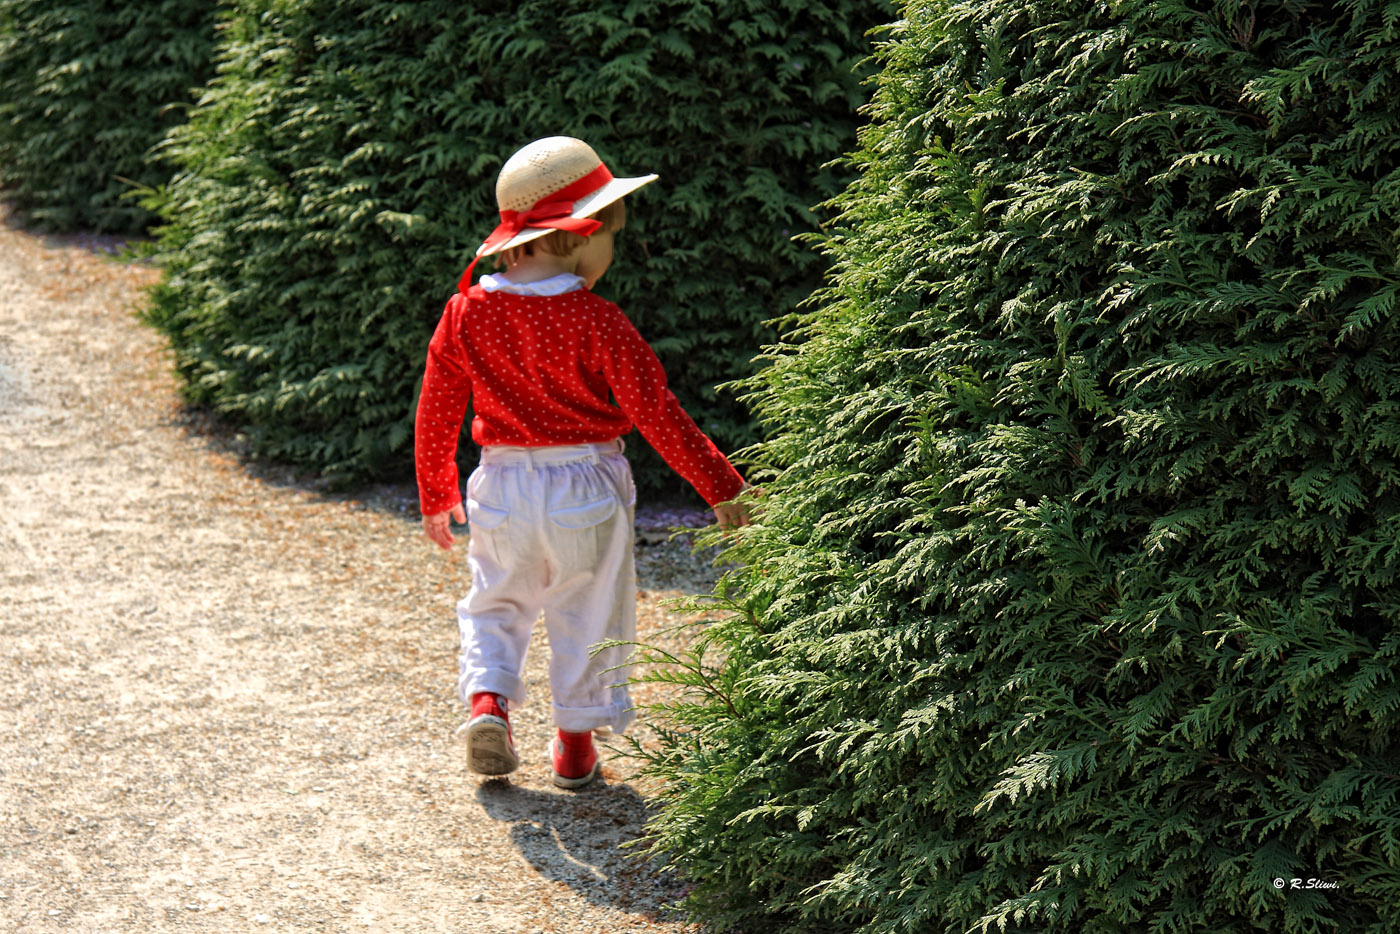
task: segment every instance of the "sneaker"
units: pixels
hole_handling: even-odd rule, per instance
[[[553,766],[553,781],[556,786],[573,789],[586,785],[596,778],[600,770],[600,762],[594,745],[592,732],[572,733],[561,729],[549,745],[549,752]]]
[[[502,775],[515,771],[519,766],[507,713],[506,698],[490,693],[473,694],[471,716],[468,722],[457,731],[459,736],[463,736],[467,745],[468,768],[473,772],[484,775]]]

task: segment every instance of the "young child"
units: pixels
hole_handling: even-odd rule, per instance
[[[635,425],[662,457],[710,503],[721,526],[748,524],[748,510],[732,500],[748,484],[676,401],[656,355],[617,306],[590,291],[612,262],[614,235],[624,224],[623,197],[658,177],[614,178],[588,144],[566,136],[536,140],[513,155],[501,169],[496,189],[501,222],[477,251],[431,340],[415,424],[415,457],[425,535],[445,549],[454,543],[449,520],[468,523],[471,590],[457,607],[461,638],[458,694],[471,713],[463,728],[471,771],[500,776],[519,767],[507,710],[526,699],[522,674],[533,624],[543,609],[551,655],[549,671],[557,736],[549,744],[555,785],[580,788],[599,774],[594,729],[624,730],[634,717],[620,670],[629,652],[613,648],[590,658],[590,647],[609,639],[635,638],[634,488],[621,437]],[[457,442],[468,401],[475,400],[472,439],[482,447],[481,462],[468,479],[464,512],[455,462]],[[493,255],[505,260],[506,271],[470,282],[476,258]]]

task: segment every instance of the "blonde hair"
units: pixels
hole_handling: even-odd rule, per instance
[[[507,267],[526,257],[535,255],[537,250],[556,256],[566,256],[585,244],[587,238],[583,235],[561,230],[555,230],[550,233],[496,255],[494,268]],[[591,216],[603,224],[598,232],[617,232],[624,226],[626,217],[624,199],[619,199],[604,206]]]

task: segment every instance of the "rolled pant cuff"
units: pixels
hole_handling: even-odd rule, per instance
[[[525,682],[519,677],[507,671],[494,669],[487,669],[470,673],[459,681],[458,691],[459,697],[463,704],[470,709],[472,696],[477,693],[484,692],[494,693],[505,697],[514,705],[522,705],[526,698]]]
[[[605,727],[610,728],[615,734],[622,734],[635,719],[634,711],[630,704],[613,704],[607,706],[580,708],[553,706],[553,717],[557,727],[569,732],[585,732]]]

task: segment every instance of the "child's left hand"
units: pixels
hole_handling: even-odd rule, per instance
[[[444,549],[451,549],[455,540],[451,530],[451,520],[455,519],[460,524],[464,524],[468,521],[463,507],[460,502],[450,510],[434,515],[423,515],[423,522],[424,533],[430,539]]]

